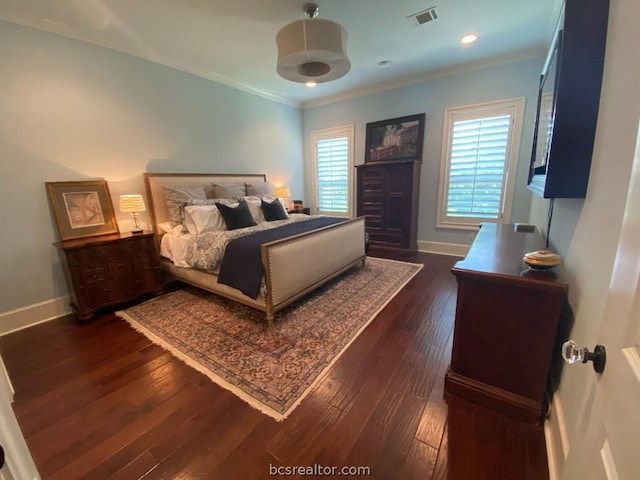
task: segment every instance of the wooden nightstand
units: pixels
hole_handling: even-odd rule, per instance
[[[139,234],[121,233],[63,241],[54,243],[59,252],[71,298],[71,306],[78,316],[78,320],[86,320],[92,317],[96,311],[104,307],[120,304],[137,298],[148,293],[161,294],[164,286],[153,232],[144,232]]]
[[[292,213],[298,213],[308,215],[310,215],[310,208],[308,207],[304,207],[302,208],[295,208],[287,209],[287,213],[291,214]]]

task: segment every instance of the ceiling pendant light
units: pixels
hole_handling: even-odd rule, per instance
[[[322,83],[337,79],[345,75],[350,69],[351,65],[346,53],[347,34],[344,28],[337,23],[322,19],[315,19],[319,10],[316,4],[306,4],[302,10],[310,18],[293,22],[282,27],[275,37],[278,50],[277,73],[287,80],[303,83],[311,82]]]

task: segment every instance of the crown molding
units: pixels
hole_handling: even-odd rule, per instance
[[[314,100],[307,101],[302,103],[302,108],[304,109],[322,106],[347,100],[362,96],[411,85],[446,77],[483,69],[531,59],[546,56],[546,49],[540,47],[520,51],[498,56],[489,57],[481,60],[465,63],[405,77],[387,82],[380,83],[352,90],[346,93],[333,95]]]

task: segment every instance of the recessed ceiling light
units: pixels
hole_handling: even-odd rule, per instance
[[[469,44],[474,42],[478,39],[477,35],[473,34],[468,34],[464,36],[463,36],[461,40],[461,43],[465,44]]]
[[[312,88],[316,87],[317,83],[314,81],[309,81],[305,83],[308,88]]]

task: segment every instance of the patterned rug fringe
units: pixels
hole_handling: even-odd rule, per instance
[[[215,383],[234,394],[254,408],[278,421],[282,421],[288,415],[282,415],[274,410],[222,378],[184,353],[139,324],[124,311],[119,311],[115,314],[126,321],[137,331],[144,335],[151,341],[169,352],[182,362],[206,376]]]

